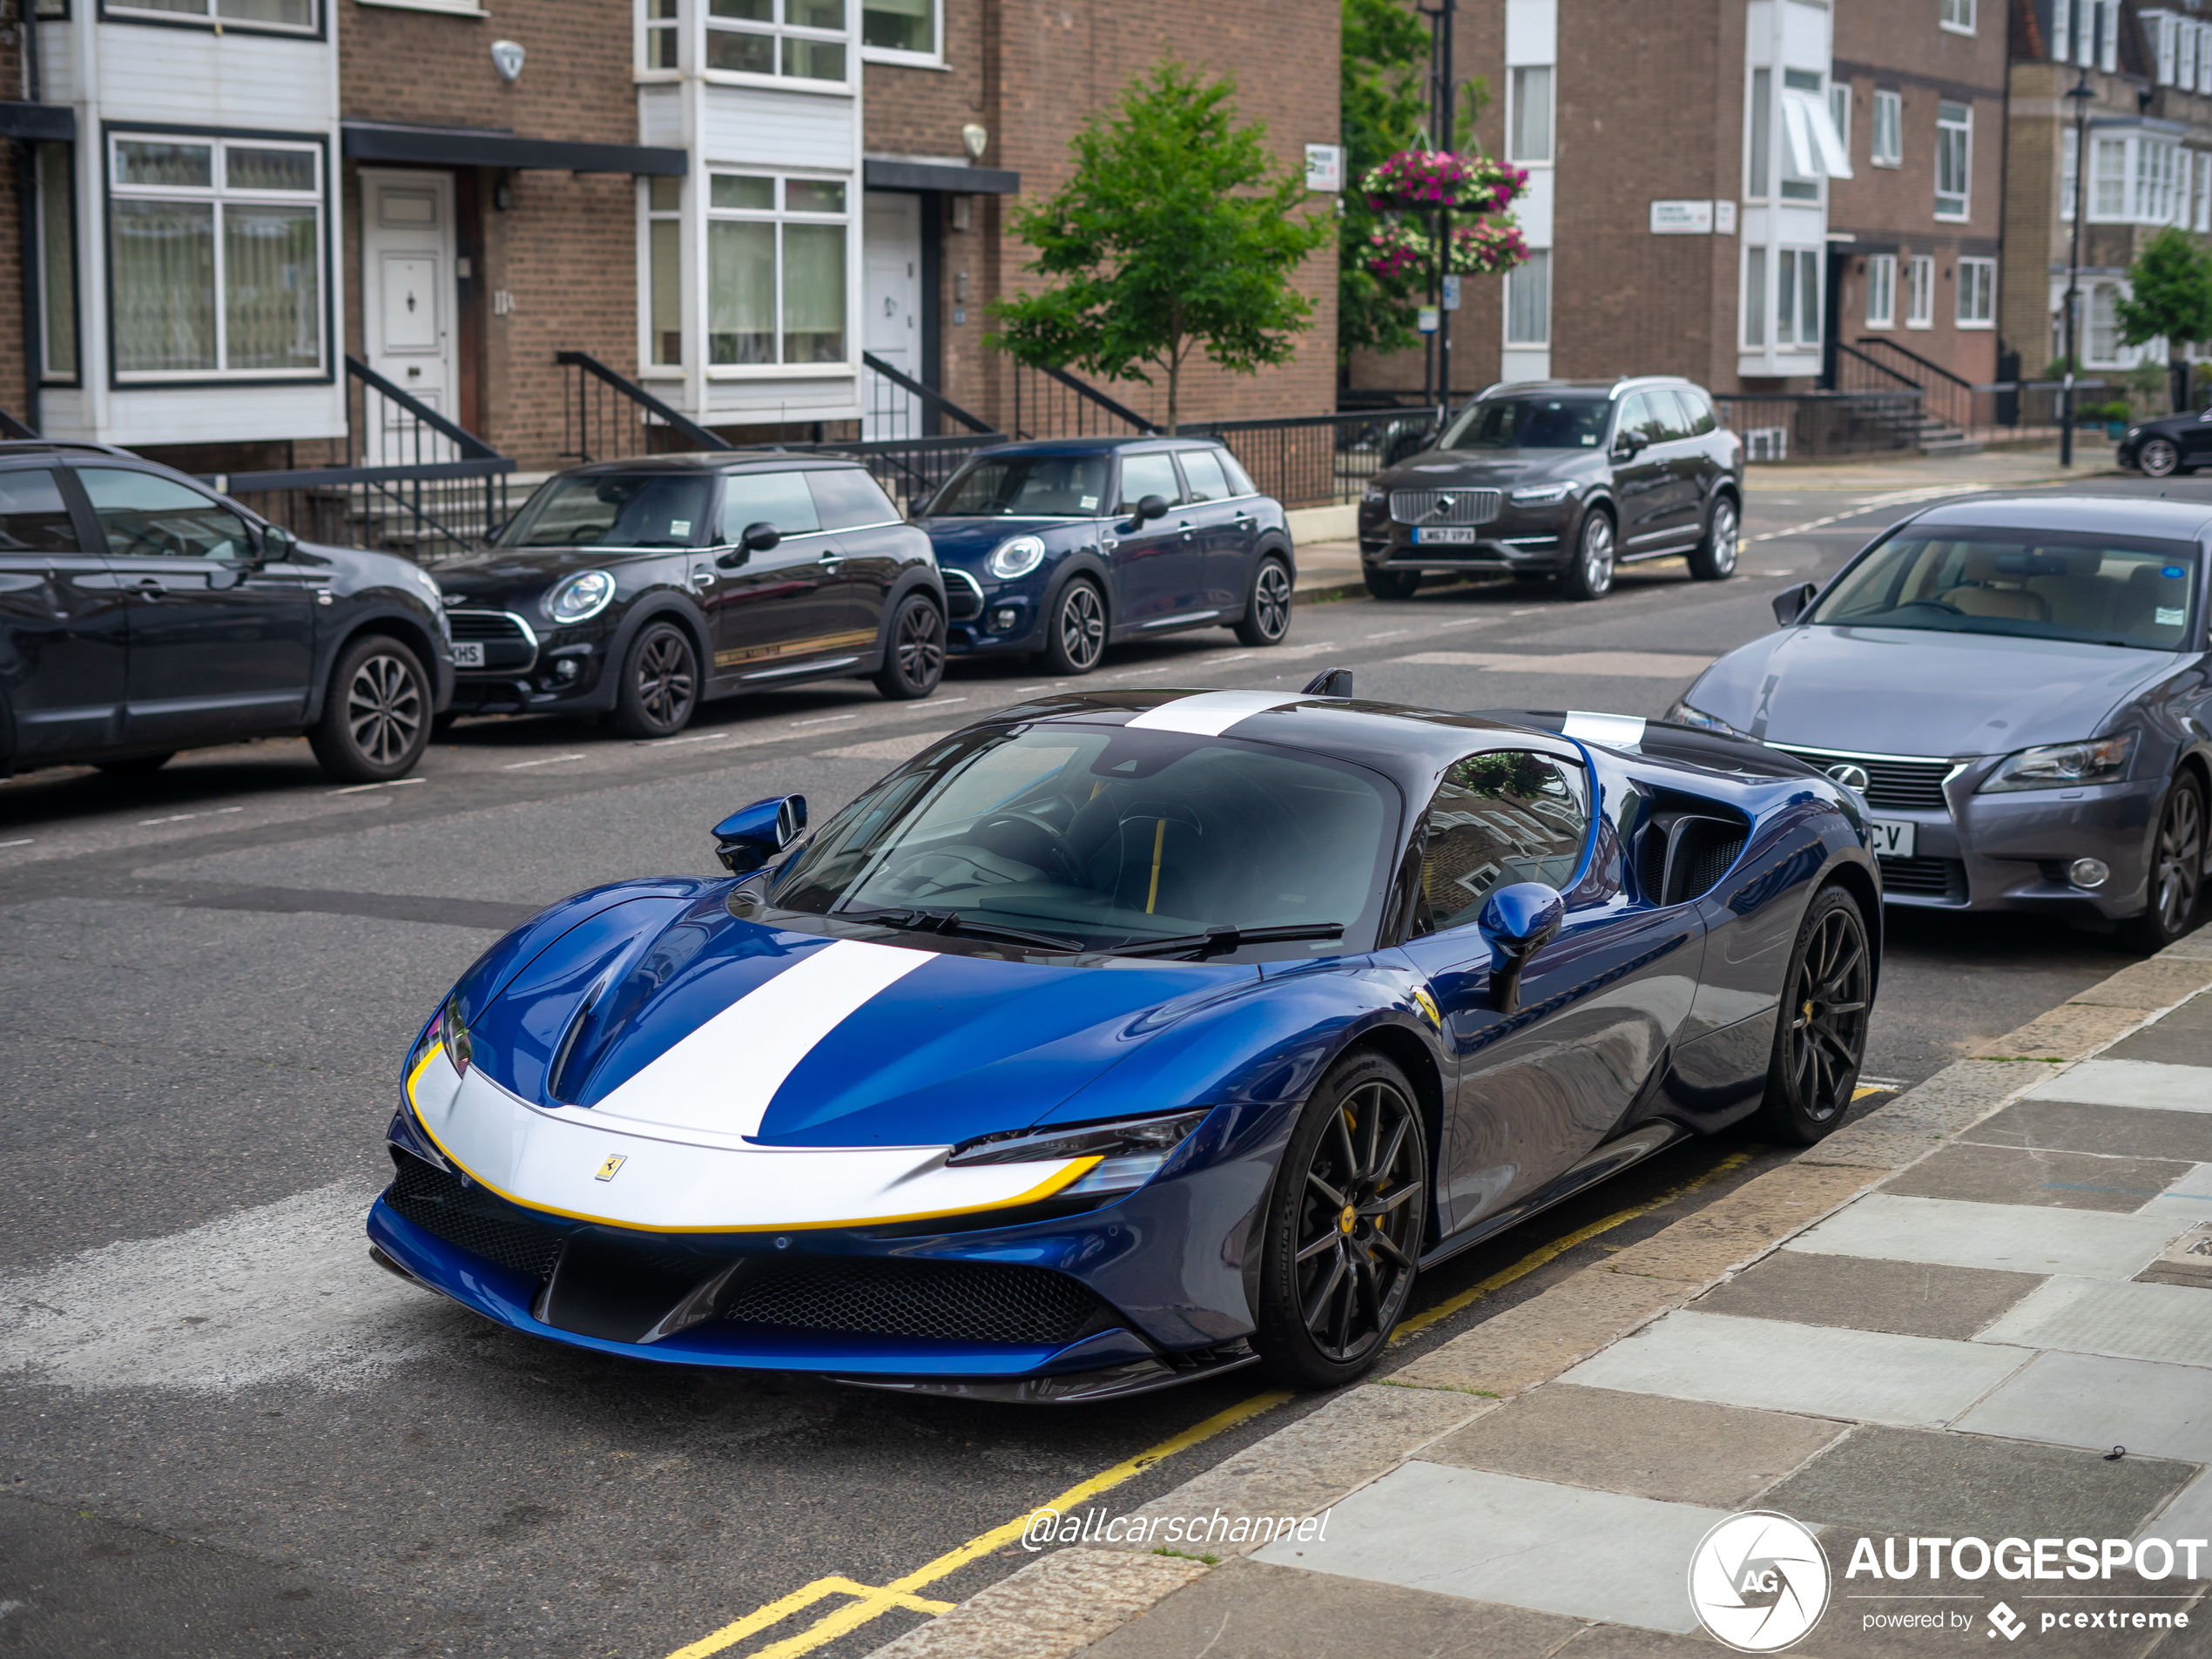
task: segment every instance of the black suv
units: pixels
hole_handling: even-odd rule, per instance
[[[946,593],[927,534],[907,523],[862,465],[841,457],[705,452],[594,463],[555,475],[535,492],[483,553],[438,570],[457,658],[456,711],[613,711],[617,728],[635,738],[662,738],[681,730],[703,700],[819,678],[867,676],[892,699],[927,697],[941,678],[946,644]]]
[[[1555,578],[1568,598],[1596,599],[1610,590],[1618,563],[1687,554],[1692,576],[1715,581],[1733,574],[1738,552],[1743,470],[1742,442],[1718,422],[1710,395],[1686,379],[1640,376],[1611,383],[1545,381],[1496,384],[1474,399],[1433,445],[1375,475],[1359,504],[1359,531],[1366,584],[1377,597],[1404,598],[1414,591],[1423,571],[1509,571],[1528,581]]]
[[[305,732],[326,771],[351,782],[399,778],[415,766],[452,688],[452,660],[435,582],[408,560],[367,551],[307,544],[182,473],[106,446],[33,442],[0,442],[0,774],[62,764],[89,764],[116,773],[152,772],[183,747]]]

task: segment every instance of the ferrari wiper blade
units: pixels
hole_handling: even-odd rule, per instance
[[[1185,934],[1125,943],[1110,948],[1109,954],[1128,956],[1190,954],[1196,960],[1232,952],[1247,945],[1339,939],[1345,934],[1342,923],[1313,923],[1242,929],[1233,927],[1211,927],[1202,934]]]
[[[914,908],[861,912],[837,912],[843,919],[872,922],[907,931],[963,936],[1028,945],[1053,951],[1076,952],[1084,948],[1081,941],[1065,936],[972,921],[956,912]]]

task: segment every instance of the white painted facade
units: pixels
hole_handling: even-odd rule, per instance
[[[636,0],[640,143],[685,149],[691,159],[687,178],[639,182],[639,380],[687,415],[711,425],[839,421],[861,417],[862,293],[861,69],[858,0],[843,0],[842,81],[710,68],[709,46],[727,30],[709,30],[707,0]],[[773,227],[777,253],[775,347],[738,344],[729,326],[735,301],[716,293],[717,263],[711,246],[717,224]],[[794,226],[819,249],[831,226],[842,226],[841,354],[833,361],[816,361],[820,343],[794,352],[790,325],[797,307],[814,306],[803,340],[822,341],[820,282],[806,296],[789,278],[803,268],[789,256]],[[797,35],[779,27],[777,50],[835,45],[837,31],[823,29]],[[841,188],[842,212],[793,211],[794,183],[820,208],[827,185]],[[671,226],[679,274],[672,285],[654,263],[670,253]],[[768,206],[742,206],[764,180],[772,181]],[[681,335],[677,361],[667,348],[670,333]],[[655,42],[665,34],[672,9],[673,45]],[[672,303],[681,327],[664,327]],[[787,0],[779,16],[793,15],[796,0]]]
[[[1529,263],[1506,276],[1500,378],[1507,381],[1548,379],[1551,376],[1552,272],[1556,171],[1556,144],[1558,0],[1507,0],[1505,44],[1509,159],[1527,172],[1527,184],[1512,210],[1532,255]],[[1541,114],[1533,106],[1538,84],[1544,102]]]
[[[1817,375],[1822,368],[1828,204],[1826,179],[1851,177],[1849,158],[1829,111],[1832,37],[1832,14],[1820,0],[1748,0],[1745,94],[1739,263],[1738,373],[1748,379]]]
[[[37,24],[44,102],[72,107],[79,132],[72,163],[75,294],[45,293],[47,307],[75,308],[78,372],[65,381],[50,374],[41,388],[42,428],[49,436],[131,446],[342,436],[346,429],[342,332],[344,291],[340,231],[338,52],[325,9],[331,0],[318,0],[318,33],[272,33],[175,15],[157,23],[102,15],[96,0],[78,0],[70,17]],[[214,157],[266,140],[272,153],[315,156],[313,189],[320,199],[311,280],[304,261],[283,273],[287,281],[315,281],[320,295],[318,339],[294,337],[293,357],[313,367],[233,368],[135,374],[118,368],[111,221],[116,199],[116,142],[131,135],[207,148]],[[217,174],[207,191],[170,190],[168,199],[233,206]],[[249,191],[234,201],[243,220],[258,203]],[[226,233],[219,228],[211,241],[219,272]],[[221,339],[224,291],[218,291],[216,338]],[[158,187],[138,192],[148,201],[164,199]]]

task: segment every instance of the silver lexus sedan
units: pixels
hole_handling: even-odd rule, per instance
[[[2205,639],[2204,570],[2212,508],[2166,500],[2049,496],[1973,499],[1933,507],[1888,529],[1822,589],[1807,583],[1774,602],[1781,629],[1718,658],[1685,692],[1669,717],[1684,724],[1744,734],[1798,756],[1861,792],[1872,819],[1888,903],[1920,907],[2040,912],[2154,949],[2189,930],[2207,867],[2207,792],[2212,789],[2212,674]]]

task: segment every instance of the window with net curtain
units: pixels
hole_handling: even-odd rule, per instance
[[[157,13],[165,17],[201,20],[215,24],[305,31],[313,30],[317,24],[314,0],[115,0],[107,10]]]
[[[712,366],[839,363],[846,361],[846,225],[806,216],[843,215],[846,188],[841,181],[717,174],[710,180],[708,361]]]
[[[112,252],[112,322],[115,368],[118,376],[192,375],[255,377],[321,373],[325,365],[320,273],[322,242],[319,150],[242,140],[117,138],[113,142],[110,214]]]
[[[862,44],[867,48],[934,56],[936,52],[936,0],[864,0],[862,13]]]

